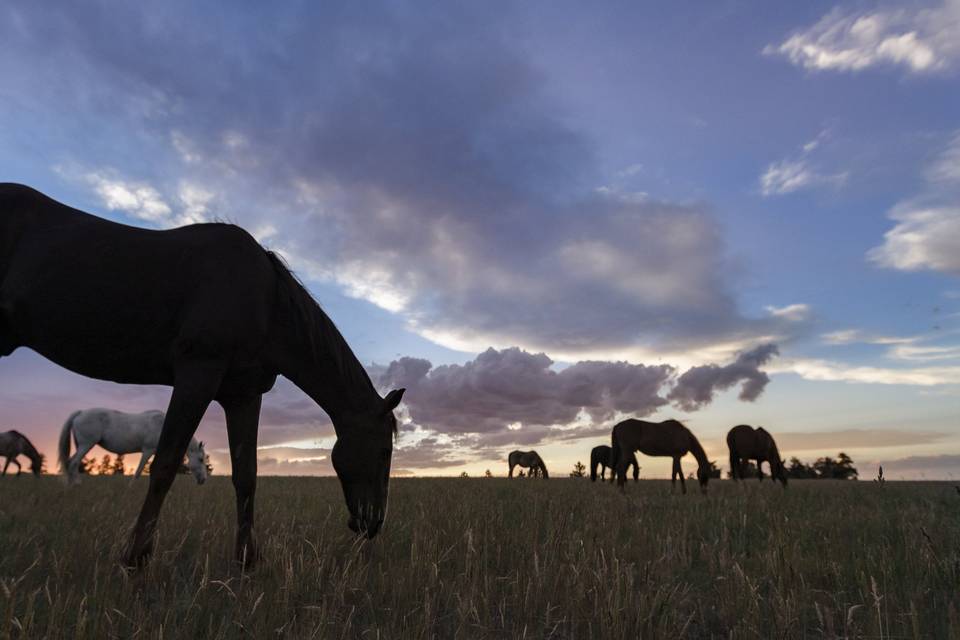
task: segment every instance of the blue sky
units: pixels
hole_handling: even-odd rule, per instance
[[[84,8],[7,5],[0,18],[0,179],[29,184],[68,204],[112,219],[159,228],[217,219],[236,222],[288,258],[380,382],[409,384],[397,469],[417,474],[498,471],[509,449],[536,447],[556,470],[571,467],[622,416],[681,417],[699,434],[712,458],[724,459],[723,434],[736,423],[762,424],[780,437],[783,453],[809,459],[846,450],[867,474],[881,461],[897,476],[949,477],[960,473],[960,138],[960,1],[936,3],[674,3],[652,7],[631,3],[513,2],[470,4],[350,3],[214,6],[172,2],[159,9],[99,4]],[[169,392],[81,380],[28,352],[0,361],[0,400],[10,422],[50,450],[59,424],[74,408],[103,405],[142,410],[162,407]],[[264,403],[262,473],[327,473],[332,432],[322,412],[283,382]],[[221,416],[213,409],[200,432],[216,448],[225,446]],[[647,460],[643,476],[665,476],[667,462]]]

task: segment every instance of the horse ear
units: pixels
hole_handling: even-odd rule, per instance
[[[406,388],[391,390],[384,399],[384,403],[385,411],[393,411],[400,403]]]

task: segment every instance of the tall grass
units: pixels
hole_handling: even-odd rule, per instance
[[[631,483],[623,497],[611,486],[584,480],[394,479],[387,527],[373,543],[357,540],[345,526],[346,513],[336,479],[262,478],[258,494],[258,533],[265,560],[250,573],[231,563],[235,514],[229,479],[215,477],[202,488],[180,477],[164,509],[156,555],[146,571],[128,576],[117,561],[147,484],[117,477],[90,477],[69,490],[54,478],[0,478],[0,638],[627,638],[937,638],[960,637],[960,499],[949,484],[794,481],[786,491],[769,484],[712,482],[709,496],[672,494],[668,482]]]

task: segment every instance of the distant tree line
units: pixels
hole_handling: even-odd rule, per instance
[[[827,456],[819,458],[810,465],[805,464],[796,457],[791,457],[786,466],[787,477],[793,479],[827,479],[854,480],[858,479],[858,470],[853,465],[853,461],[847,454],[840,452],[836,458]],[[743,466],[743,477],[748,478],[757,477],[757,468],[753,462],[746,462]],[[726,477],[732,477],[729,470]]]
[[[79,467],[79,473],[93,475],[125,475],[125,470],[124,454],[119,454],[113,459],[109,454],[105,454],[98,463],[95,459],[84,457],[81,461]],[[213,475],[213,467],[208,453],[205,456],[205,465],[208,475]],[[183,474],[190,474],[185,458],[178,469],[178,473]],[[149,476],[152,463],[152,460],[146,463],[142,473]]]

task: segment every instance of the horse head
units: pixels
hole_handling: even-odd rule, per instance
[[[187,465],[196,480],[197,484],[202,485],[207,479],[206,456],[204,448],[204,443],[192,439],[187,452]]]
[[[353,532],[365,534],[369,540],[376,535],[385,520],[393,443],[397,430],[397,423],[393,411],[399,404],[405,389],[392,390],[374,411],[366,414],[337,416],[333,421],[338,436],[331,455],[332,463],[340,481],[350,515],[347,525]]]

